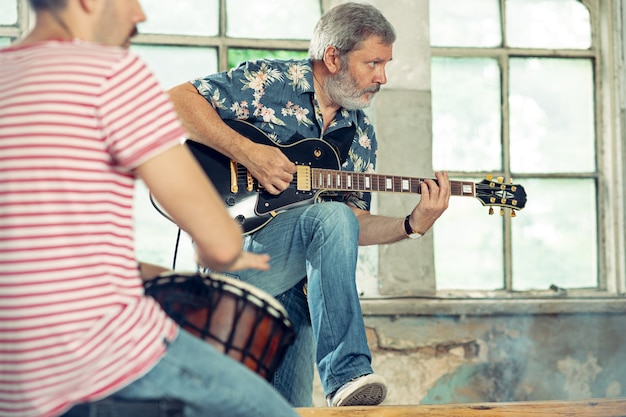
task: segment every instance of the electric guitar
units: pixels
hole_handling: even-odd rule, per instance
[[[281,212],[302,205],[315,203],[323,192],[346,192],[350,191],[416,193],[421,195],[421,185],[425,179],[408,177],[342,171],[340,159],[335,149],[329,143],[317,138],[303,139],[288,145],[276,144],[264,132],[248,122],[237,120],[226,120],[227,124],[238,132],[256,143],[277,147],[293,162],[297,165],[297,171],[289,188],[278,195],[269,194],[251,175],[246,168],[213,149],[193,140],[186,140],[186,144],[211,180],[224,201],[230,214],[240,223],[245,234],[253,233],[263,227]],[[451,194],[455,196],[475,197],[493,213],[493,205],[511,209],[511,215],[525,207],[526,193],[521,185],[503,184],[501,177],[494,181],[488,177],[479,184],[465,181],[451,181]]]

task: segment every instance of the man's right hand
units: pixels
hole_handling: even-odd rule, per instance
[[[296,165],[288,159],[284,153],[278,148],[271,146],[250,142],[250,146],[248,151],[244,157],[239,162],[247,168],[255,179],[271,194],[276,195],[287,189],[293,179],[293,176],[296,172]]]

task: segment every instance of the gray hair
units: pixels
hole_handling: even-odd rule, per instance
[[[358,48],[361,42],[374,35],[380,37],[383,43],[390,45],[395,41],[396,37],[394,28],[378,9],[368,4],[349,2],[335,6],[322,15],[315,28],[310,44],[308,54],[309,58],[313,60],[322,60],[327,47],[332,46],[337,49],[340,57],[342,57]]]

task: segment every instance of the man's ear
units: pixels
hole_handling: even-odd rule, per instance
[[[341,69],[341,61],[339,56],[339,52],[336,47],[332,46],[327,46],[324,52],[323,60],[327,68],[330,73],[334,74],[338,73]]]
[[[84,10],[85,12],[90,13],[96,8],[98,0],[78,0],[78,1],[80,8]]]

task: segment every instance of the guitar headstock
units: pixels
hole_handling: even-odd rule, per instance
[[[515,212],[524,208],[526,201],[526,193],[524,189],[521,185],[509,183],[509,184],[504,183],[503,177],[499,177],[494,181],[492,175],[488,175],[483,181],[475,184],[476,196],[484,206],[489,206],[489,214],[494,214],[493,206],[501,207],[500,214],[504,215],[504,208],[511,208],[511,217],[515,217]]]

